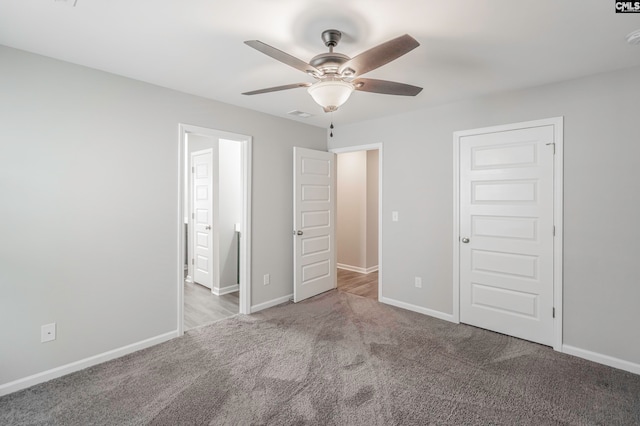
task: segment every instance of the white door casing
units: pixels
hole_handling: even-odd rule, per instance
[[[378,243],[378,300],[382,303],[387,303],[389,299],[385,298],[383,295],[384,282],[383,281],[383,250],[384,248],[382,244],[383,228],[383,212],[382,208],[383,204],[383,143],[375,143],[373,144],[361,145],[330,149],[329,152],[336,154],[355,152],[362,151],[377,150],[379,155],[378,160]],[[336,192],[338,184],[340,183],[336,182]]]
[[[252,205],[252,137],[183,123],[178,125],[179,137],[179,143],[177,153],[178,167],[178,179],[180,183],[178,187],[178,200],[191,199],[190,194],[191,189],[190,178],[190,158],[188,152],[188,139],[191,134],[203,136],[217,140],[221,138],[237,141],[242,144],[242,205],[242,216],[240,240],[240,259],[239,314],[251,314],[251,305],[252,255],[252,223],[251,219]],[[185,243],[187,236],[185,232],[184,220],[185,214],[189,219],[193,210],[190,202],[179,202],[177,208],[177,255],[176,259],[177,323],[177,335],[181,336],[184,332],[184,275]],[[193,242],[193,236],[189,235],[188,241]]]
[[[455,138],[458,150],[459,182],[459,219],[456,239],[459,293],[459,321],[539,343],[559,348],[557,323],[561,314],[559,290],[561,283],[557,252],[562,248],[555,243],[559,228],[556,222],[558,209],[555,176],[557,148],[561,143],[561,120],[540,120],[540,121],[457,133]]]
[[[336,288],[335,239],[335,154],[326,152],[294,147],[294,228],[294,302],[298,302],[326,291]]]
[[[192,188],[191,193],[193,233],[192,245],[193,261],[193,281],[211,289],[217,286],[219,267],[218,262],[215,261],[218,251],[215,246],[216,240],[214,233],[217,229],[217,219],[216,214],[217,206],[215,186],[217,182],[217,176],[215,176],[217,160],[217,149],[207,149],[191,153]]]

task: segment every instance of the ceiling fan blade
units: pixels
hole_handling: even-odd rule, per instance
[[[419,46],[419,42],[409,35],[406,34],[374,47],[360,54],[346,62],[340,67],[339,72],[341,74],[348,69],[354,70],[353,74],[349,73],[344,76],[353,77],[361,75],[388,63],[398,58]]]
[[[363,78],[359,78],[352,81],[353,85],[355,86],[355,90],[383,94],[409,96],[415,96],[421,92],[423,88],[407,84],[384,80]]]
[[[272,92],[291,89],[311,86],[311,83],[294,83],[296,84],[291,84],[262,89],[243,93],[241,94],[245,95],[253,95]]]
[[[312,75],[314,74],[319,75],[321,74],[319,70],[305,62],[291,55],[262,42],[258,40],[249,40],[244,42],[245,44],[269,56],[294,68]]]

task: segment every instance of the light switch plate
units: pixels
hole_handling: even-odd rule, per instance
[[[398,211],[393,211],[392,214],[392,221],[394,222],[398,222],[399,218],[399,215]]]

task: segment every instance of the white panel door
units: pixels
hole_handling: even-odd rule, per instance
[[[335,239],[335,154],[326,152],[294,147],[294,303],[332,289],[336,288]]]
[[[215,253],[214,240],[215,215],[214,208],[215,194],[214,181],[218,179],[215,175],[217,168],[214,166],[217,156],[212,148],[191,153],[192,179],[192,187],[193,259],[193,280],[197,283],[212,289],[216,283],[217,264],[214,260]]]
[[[553,182],[554,128],[550,125],[466,136],[460,137],[460,320],[465,323],[547,345],[553,345],[553,290],[554,186]]]

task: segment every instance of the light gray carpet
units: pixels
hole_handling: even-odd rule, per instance
[[[190,332],[182,338],[0,398],[0,424],[119,425],[155,424],[162,425],[204,424],[225,425],[286,425],[309,424],[321,425],[530,424],[623,425],[640,424],[640,376],[554,352],[549,348],[468,326],[454,324],[388,306],[358,296],[332,291],[306,302],[276,307],[251,316],[239,316]]]

